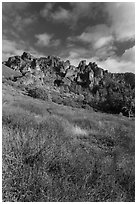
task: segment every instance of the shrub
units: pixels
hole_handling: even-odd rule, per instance
[[[44,100],[48,100],[49,98],[47,91],[43,88],[37,87],[33,87],[35,88],[32,88],[28,89],[30,88],[27,89],[28,95],[34,98],[38,98]]]
[[[52,101],[58,104],[62,104],[63,103],[63,99],[60,95],[56,94],[53,94],[52,97]]]

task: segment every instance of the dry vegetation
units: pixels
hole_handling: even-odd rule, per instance
[[[134,121],[124,117],[108,114],[98,113],[91,111],[68,107],[31,98],[18,93],[9,86],[4,86],[3,97],[3,149],[3,201],[33,202],[64,201],[73,202],[100,201],[117,202],[121,201],[125,202],[134,201],[135,197],[135,193],[134,150],[134,127]]]

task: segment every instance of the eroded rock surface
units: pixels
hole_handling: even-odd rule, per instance
[[[109,78],[119,81],[118,82],[126,83],[128,77],[124,75],[120,74],[110,73],[106,70],[104,70],[98,66],[95,62],[90,62],[87,66],[86,60],[82,60],[77,67],[73,66],[70,62],[69,60],[63,61],[58,57],[56,56],[48,56],[37,58],[36,58],[29,53],[28,52],[24,52],[21,56],[15,56],[9,57],[9,59],[2,64],[4,64],[10,68],[16,71],[17,70],[18,71],[22,74],[22,78],[18,80],[17,78],[18,83],[28,84],[32,84],[34,83],[43,85],[46,84],[46,85],[70,87],[75,83],[83,87],[88,88],[91,90],[96,86],[102,84],[106,83],[104,79]]]

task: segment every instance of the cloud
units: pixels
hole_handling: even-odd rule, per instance
[[[70,2],[70,4],[72,8],[70,11],[70,9],[68,10],[61,7],[59,7],[57,11],[53,12],[52,11],[51,18],[56,21],[61,22],[63,21],[68,23],[72,25],[72,24],[76,23],[78,19],[83,17],[84,16],[88,16],[89,14],[91,3],[87,3],[86,1],[86,4],[82,2],[76,3],[76,2],[74,3]]]
[[[125,51],[122,56],[121,58],[123,59],[121,60],[128,61],[135,63],[135,46],[131,48],[126,50]]]
[[[35,49],[33,47],[29,46],[23,41],[21,40],[17,42],[12,40],[7,39],[4,35],[3,37],[2,44],[2,61],[7,60],[9,57],[17,55],[22,55],[22,54],[24,51],[29,52],[33,55],[36,56],[41,56],[44,54],[40,52],[39,52]]]
[[[73,30],[76,26],[77,27],[78,23],[78,21],[79,23],[81,19],[85,19],[84,18],[88,20],[89,19],[96,19],[97,15],[102,15],[103,7],[103,3],[99,2],[85,2],[87,3],[83,2],[70,2],[71,7],[72,5],[71,15],[72,17],[70,22],[70,26]]]
[[[135,37],[135,3],[133,2],[125,2],[127,3],[121,2],[113,2],[109,3],[106,3],[106,9],[109,15],[110,22],[111,24],[111,28],[112,30],[116,36],[117,40],[121,41],[128,40]]]
[[[115,55],[116,49],[114,45],[116,41],[120,42],[128,41],[135,38],[135,8],[134,3],[119,3],[117,2],[109,3],[108,2],[103,4],[102,10],[108,14],[108,18],[104,22],[104,24],[99,24],[85,28],[80,34],[76,36],[72,36],[68,37],[68,43],[67,47],[71,46],[80,42],[83,43],[92,54],[92,56],[95,56],[105,60],[108,57]],[[76,8],[73,9],[76,10],[77,17],[79,13],[83,14],[84,9],[84,5],[76,3]],[[85,10],[87,9],[87,11],[86,15],[93,19],[93,15],[92,17],[88,12],[88,9],[85,5]],[[84,4],[86,5],[93,9],[93,5],[91,4],[92,5]],[[96,14],[97,16],[101,13],[97,13],[97,9],[95,6]],[[100,7],[100,3],[95,5]],[[82,10],[80,11],[80,7],[82,7]]]
[[[20,35],[13,29],[9,27],[5,27],[7,28],[3,28],[2,31],[2,35],[4,36],[8,36],[10,32],[10,37],[11,37],[15,39],[19,39],[20,37]]]
[[[51,45],[51,46],[56,47],[58,47],[60,45],[61,41],[60,39],[54,39],[56,40],[52,40]]]
[[[111,36],[105,36],[100,38],[95,42],[94,46],[96,50],[97,49],[98,49],[106,45],[111,43],[113,41],[113,37]]]
[[[135,72],[135,47],[131,48],[126,50],[121,57],[116,56],[115,53],[108,50],[108,55],[106,58],[106,51],[105,47],[102,48],[97,51],[94,56],[92,53],[92,50],[89,50],[85,48],[82,48],[70,47],[64,52],[62,52],[62,58],[65,60],[69,59],[72,65],[78,66],[79,62],[82,60],[86,60],[88,65],[89,62],[96,62],[98,66],[108,70],[111,72],[122,72],[120,73],[129,72]]]
[[[70,11],[61,7],[61,5],[58,9],[57,7],[57,10],[53,10],[53,8],[55,4],[54,2],[50,3],[46,3],[44,7],[40,12],[40,14],[43,18],[47,18],[48,17],[47,21],[48,20],[52,20],[53,22],[55,21],[62,22],[70,20],[72,16],[71,15]]]
[[[97,61],[98,65],[105,69],[107,69],[111,72],[133,72],[134,74],[135,70],[135,46],[126,50],[125,51],[122,56],[119,57],[113,54],[113,55],[101,61],[98,61],[98,58]]]
[[[113,35],[119,40],[121,41],[133,38],[135,37],[135,4],[132,2],[104,2],[106,3],[100,2],[69,2],[69,5],[67,9],[62,6],[64,5],[61,5],[58,9],[57,5],[56,7],[53,6],[59,4],[57,3],[51,2],[53,3],[46,3],[44,9],[40,12],[42,17],[48,18],[48,20],[52,20],[53,22],[57,22],[61,23],[63,22],[69,25],[69,28],[76,29],[81,21],[83,19],[94,21],[102,16],[103,19],[104,17],[105,23],[109,26],[108,30],[110,30]],[[54,7],[55,9],[52,8]]]
[[[35,22],[36,22],[37,19],[36,16],[32,15],[28,16],[30,17],[25,17],[18,15],[15,17],[13,24],[12,22],[12,26],[15,27],[13,28],[19,31],[23,31],[25,28],[26,27],[30,25]]]
[[[112,71],[134,70],[135,47],[125,50],[127,47],[131,47],[130,42],[135,36],[135,18],[134,3],[123,3],[116,2],[111,3],[75,2],[60,3],[51,2],[45,3],[41,11],[41,6],[31,8],[32,3],[20,3],[16,2],[12,3],[3,2],[3,34],[8,37],[4,42],[3,48],[5,56],[10,54],[14,55],[19,53],[26,49],[30,50],[29,44],[21,42],[20,38],[30,41],[30,44],[35,44],[37,50],[46,50],[50,53],[54,51],[58,55],[60,55],[65,58],[70,58],[76,65],[81,59],[94,60],[105,68],[105,67]],[[54,25],[58,26],[57,22],[60,23],[58,31],[54,30]],[[32,47],[31,51],[38,54],[40,53]],[[63,34],[64,22],[67,25],[66,30]],[[46,24],[47,31],[43,29]],[[51,33],[53,28],[55,34]],[[102,14],[106,15],[104,18]],[[32,24],[36,22],[37,20],[37,24]],[[12,41],[8,39],[15,39]],[[35,32],[37,28],[38,32]],[[64,40],[66,36],[67,40]],[[34,27],[29,25],[34,25]],[[129,46],[128,43],[123,42],[129,42]]]
[[[24,14],[24,9],[25,11],[26,12],[30,5],[30,3],[28,2],[2,2],[2,16],[5,22],[8,22],[9,20],[13,23],[14,22],[14,18],[17,16],[21,16],[19,15]]]
[[[72,59],[74,59],[78,58],[83,57],[83,58],[87,56],[87,50],[83,48],[79,49],[81,48],[74,48],[76,49],[72,49],[69,53],[69,57]]]
[[[30,53],[35,57],[40,57],[45,56],[43,52],[38,51],[32,47],[30,45],[28,52]]]
[[[29,10],[30,4],[31,3],[23,2],[5,2],[2,5],[3,14],[2,12],[3,21],[3,26],[4,28],[8,27],[8,29],[13,30],[13,33],[16,29],[16,32],[23,32],[26,28],[27,26],[27,29],[31,27],[28,26],[30,25],[35,22],[36,22],[37,18],[37,16],[32,14]]]
[[[53,8],[55,3],[53,2],[51,3],[46,3],[44,7],[40,12],[40,15],[45,18],[46,17],[47,17]]]
[[[36,46],[37,45],[41,47],[44,47],[49,46],[50,42],[52,38],[52,35],[46,34],[48,33],[44,33],[42,34],[38,34],[34,36],[39,40],[36,42]]]
[[[67,46],[68,48],[70,43],[72,48],[72,42],[73,44],[74,48],[76,44],[80,42],[84,43],[84,44],[80,46],[84,46],[87,47],[88,55],[90,54],[91,55],[92,53],[92,57],[97,57],[101,59],[102,58],[106,58],[114,54],[115,52],[114,40],[115,40],[113,35],[112,34],[111,30],[107,25],[103,24],[100,24],[95,26],[89,27],[87,27],[84,32],[77,36],[72,36],[68,37],[68,46]]]
[[[58,39],[53,39],[54,34],[53,36],[53,34],[44,33],[42,34],[36,34],[35,36],[38,40],[37,39],[36,45],[40,47],[50,47],[55,46],[55,47],[60,45],[60,40]]]
[[[82,47],[80,48],[81,47],[75,48],[73,47],[72,49],[71,47],[62,52],[60,56],[65,60],[69,59],[72,65],[73,65],[77,66],[81,60],[88,59],[88,61],[91,61],[93,58],[87,49]]]
[[[19,12],[26,9],[30,4],[29,2],[2,2],[2,9],[3,13],[6,13],[14,15],[16,11],[17,13],[19,10]]]
[[[135,70],[135,64],[133,62],[129,61],[128,62],[124,60],[122,60],[119,58],[110,57],[105,60],[101,61],[100,61],[95,57],[88,58],[87,56],[87,58],[85,57],[86,58],[76,56],[76,59],[74,56],[73,58],[74,54],[75,53],[70,53],[70,55],[68,57],[64,58],[65,60],[69,59],[72,65],[78,66],[79,62],[84,59],[85,60],[86,60],[87,65],[90,62],[96,62],[98,66],[104,69],[105,70],[110,70],[108,71],[114,73],[118,73],[133,72],[134,74]]]
[[[115,54],[115,50],[116,48],[115,47],[110,45],[107,45],[95,51],[93,56],[97,58],[99,60],[104,60],[111,56],[114,56]]]
[[[69,59],[72,65],[77,66],[78,66],[81,60],[86,60],[87,65],[89,62],[93,62],[97,61],[97,59],[93,57],[90,57],[85,55],[85,57],[82,56],[82,52],[84,52],[84,50],[81,50],[80,53],[77,53],[77,51],[70,51],[67,57],[63,57],[61,58],[65,61]]]
[[[22,41],[20,44],[19,44],[14,41],[12,41],[7,39],[3,39],[2,44],[2,56],[3,60],[5,60],[9,57],[13,55],[20,55],[22,54],[24,50],[24,45]]]
[[[76,39],[82,41],[86,43],[94,44],[93,45],[96,50],[97,49],[102,47],[107,44],[112,42],[114,40],[114,36],[113,38],[111,30],[107,25],[103,24],[99,24],[91,27],[86,28],[86,30],[74,39]]]
[[[107,13],[109,14],[107,24],[100,24],[88,27],[82,31],[79,35],[75,36],[69,36],[67,39],[68,44],[67,45],[68,58],[76,65],[77,65],[79,61],[83,59],[83,58],[87,60],[87,62],[92,60],[96,61],[98,65],[105,69],[107,69],[112,72],[135,72],[135,47],[125,50],[122,56],[117,56],[116,53],[117,48],[114,42],[121,42],[123,43],[129,41],[134,38],[135,33],[134,28],[135,30],[134,15],[135,17],[134,8],[134,4],[130,3],[105,3],[105,8]],[[81,42],[81,48],[84,47],[83,52],[79,52],[78,45],[80,46]]]
[[[57,7],[58,2],[53,4],[53,2],[51,3],[46,3],[44,9],[43,8],[40,12],[41,16],[45,18],[48,17],[48,20],[52,20],[54,22],[62,23],[62,22],[67,24],[72,29],[74,29],[76,27],[79,20],[86,17],[86,18],[90,19],[91,17],[95,19],[98,13],[100,13],[101,15],[102,9],[102,3],[98,3],[94,2],[95,3],[87,2],[66,2],[68,3],[68,7],[67,9],[62,6],[61,4],[59,8]],[[58,8],[53,10],[53,7]],[[57,6],[54,7],[54,5],[57,5]]]
[[[51,18],[56,21],[60,21],[69,20],[71,19],[71,13],[67,10],[61,7],[57,10],[57,11],[51,14]]]
[[[72,2],[70,3],[73,8],[72,11],[72,18],[75,23],[81,18],[84,17],[92,17],[90,16],[94,13],[92,13],[92,9],[94,5],[94,4],[90,2],[85,2],[87,3],[83,2]]]
[[[135,64],[133,62],[129,61],[121,60],[123,59],[119,58],[110,57],[105,60],[100,62],[97,62],[99,66],[100,66],[105,69],[107,69],[111,72],[123,73],[126,72],[133,72],[134,74],[135,70]]]

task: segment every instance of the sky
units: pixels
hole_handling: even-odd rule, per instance
[[[65,60],[69,59],[72,65],[77,66],[81,60],[86,60],[87,62],[96,62],[99,66],[112,72],[135,72],[135,3],[131,2],[126,3],[122,2],[57,2],[2,2],[2,9],[2,60],[7,60],[9,56],[20,55],[25,51],[26,51],[37,57],[52,55],[58,56],[62,59]]]

